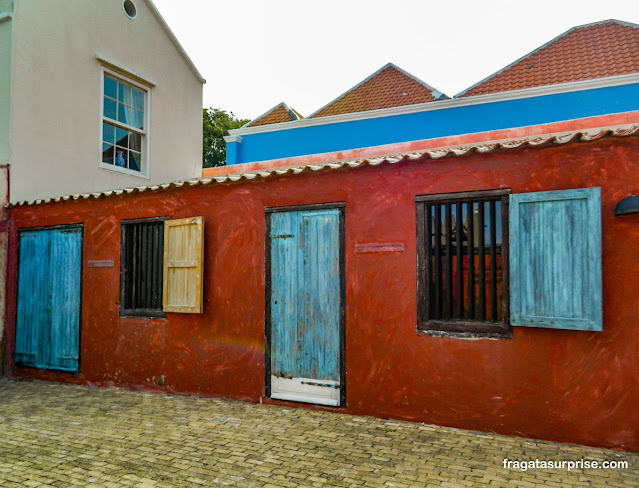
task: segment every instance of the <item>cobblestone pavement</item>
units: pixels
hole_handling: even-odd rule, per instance
[[[465,486],[572,487],[639,487],[639,454],[627,453],[444,428],[420,424],[238,402],[47,383],[0,379],[0,487],[115,487],[124,486],[149,487],[216,486],[256,487],[461,487]],[[628,469],[533,469],[526,471],[502,468],[504,459],[628,461]]]

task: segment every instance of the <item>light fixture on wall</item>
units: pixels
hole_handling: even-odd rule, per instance
[[[619,216],[631,214],[639,213],[639,196],[631,195],[621,200],[616,206],[614,212],[614,216]]]

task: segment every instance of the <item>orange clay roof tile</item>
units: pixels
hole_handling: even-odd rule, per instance
[[[306,118],[315,118],[373,110],[435,101],[439,98],[448,98],[440,92],[394,65],[389,63],[359,84],[311,115]]]
[[[457,97],[478,95],[530,88],[639,72],[639,25],[613,20],[608,20],[573,28],[486,79],[457,95]]]
[[[303,118],[298,112],[290,108],[286,103],[282,102],[271,109],[259,117],[248,123],[245,127],[253,127],[297,120]]]

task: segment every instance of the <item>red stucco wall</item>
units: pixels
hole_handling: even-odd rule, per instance
[[[542,148],[272,178],[259,181],[220,184],[130,195],[15,208],[10,211],[12,233],[9,278],[7,352],[13,349],[15,316],[16,228],[82,222],[84,226],[84,264],[82,306],[81,374],[75,377],[6,366],[8,372],[20,376],[227,397],[255,402],[264,400],[264,367],[265,207],[345,201],[346,257],[346,406],[340,412],[406,419],[458,427],[639,451],[639,215],[613,218],[614,205],[623,197],[639,192],[639,137],[628,137]],[[602,187],[604,332],[561,331],[515,327],[512,340],[470,340],[429,336],[416,333],[416,286],[415,195],[509,187],[513,193],[588,187]],[[158,216],[177,217],[205,216],[204,314],[170,314],[163,320],[118,318],[120,219]],[[355,245],[366,242],[405,242],[404,253],[355,253]],[[114,259],[113,268],[88,268],[88,260]]]

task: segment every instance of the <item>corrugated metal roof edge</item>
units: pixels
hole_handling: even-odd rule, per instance
[[[461,156],[473,153],[488,153],[499,149],[512,150],[527,146],[536,147],[548,144],[563,144],[571,142],[591,142],[608,136],[621,137],[639,134],[639,124],[629,124],[618,126],[579,130],[555,134],[540,135],[526,138],[520,138],[430,149],[422,151],[375,157],[326,162],[244,173],[224,175],[207,178],[199,178],[156,185],[71,195],[10,203],[4,206],[8,208],[45,204],[85,199],[117,196],[127,194],[149,192],[192,186],[207,185],[213,183],[230,183],[242,180],[251,180],[291,174],[295,175],[310,171],[315,172],[326,169],[356,168],[367,165],[376,166],[383,163],[394,164],[406,161],[416,161],[426,159],[438,159],[448,156]]]

